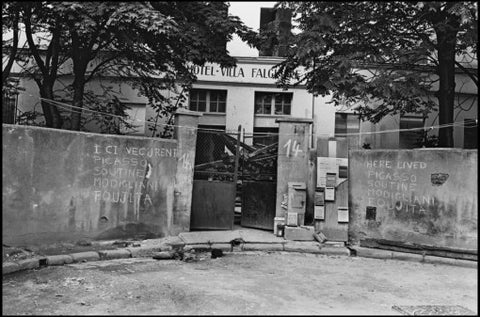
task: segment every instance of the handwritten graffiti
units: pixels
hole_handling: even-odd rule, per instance
[[[427,168],[427,162],[416,162],[381,160],[370,160],[365,162],[365,166],[367,170],[367,193],[368,205],[372,206],[376,206],[399,212],[403,211],[407,212],[414,211],[424,212],[430,206],[435,204],[434,197],[417,194],[418,183],[417,182],[417,171]]]
[[[192,161],[192,154],[190,153],[184,153],[178,160],[182,162],[182,167],[186,169],[191,169],[193,168]]]
[[[173,158],[177,157],[177,149],[174,147],[143,147],[129,146],[121,147],[117,145],[106,145],[94,144],[92,157],[94,162],[93,173],[93,197],[95,202],[103,201],[117,203],[140,203],[140,199],[144,203],[149,203],[153,205],[152,200],[147,191],[157,191],[160,187],[160,182],[152,177],[154,173],[154,168],[150,162],[150,158],[158,157]]]
[[[290,157],[293,152],[293,156],[297,158],[298,154],[303,152],[304,151],[300,149],[300,143],[297,143],[297,140],[294,140],[292,145],[292,141],[290,138],[285,144],[282,148],[286,148],[286,157]]]

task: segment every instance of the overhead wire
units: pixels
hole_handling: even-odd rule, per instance
[[[476,120],[474,125],[470,124],[472,123],[458,122],[413,128],[384,130],[378,131],[365,131],[349,133],[335,133],[335,137],[340,137],[357,136],[379,134],[392,133],[408,131],[431,131],[435,129],[439,129],[453,127],[474,127],[478,126],[478,120]],[[84,110],[93,113],[116,118],[125,119],[125,117],[88,108],[75,106],[65,103],[41,97],[37,97],[42,101],[52,104],[66,110],[76,113],[83,113]],[[154,123],[150,121],[136,118],[130,118],[130,120],[142,123],[148,123],[157,126],[162,126],[182,128],[206,132],[225,132],[231,134],[237,134],[239,131],[233,131],[186,126],[164,123]],[[268,132],[255,132],[251,133],[243,133],[249,136],[254,135],[268,137],[268,136],[291,135],[299,135],[295,134]],[[317,133],[316,136],[333,136],[332,134],[324,133]],[[35,96],[28,94],[33,97]]]

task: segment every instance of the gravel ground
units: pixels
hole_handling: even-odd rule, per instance
[[[26,314],[45,315],[57,314],[74,315],[92,314],[137,315],[145,314],[166,315],[188,314],[203,315],[232,314],[236,315],[295,314],[333,315],[340,314],[367,315],[401,315],[393,306],[418,305],[459,305],[477,313],[477,269],[445,265],[365,258],[281,252],[246,252],[242,253],[227,253],[222,258],[211,259],[208,253],[199,254],[193,262],[137,258],[72,264],[60,267],[48,267],[37,270],[16,273],[3,277],[2,310],[3,315],[22,315]]]

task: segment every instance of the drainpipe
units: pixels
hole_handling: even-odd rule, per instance
[[[315,97],[313,93],[312,95],[312,119],[311,134],[312,132],[311,143],[312,141],[311,147],[312,149],[316,148],[316,141],[315,124],[315,110],[314,112],[315,104]]]
[[[312,141],[311,147],[312,149],[316,148],[316,143],[315,118],[315,96],[316,95],[312,94],[312,123],[311,134],[312,132],[311,143]],[[313,72],[315,69],[315,57],[313,60]]]

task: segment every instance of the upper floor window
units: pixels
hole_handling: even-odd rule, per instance
[[[226,113],[226,102],[227,90],[218,90],[196,89],[191,89],[189,93],[189,109],[193,111],[205,112],[222,113]]]
[[[13,124],[14,124],[16,120],[17,102],[17,95],[15,94],[10,94],[4,93],[2,97],[2,123]]]
[[[255,114],[281,115],[291,115],[291,104],[293,93],[282,93],[260,92],[255,92]]]
[[[400,119],[399,147],[401,149],[411,149],[421,147],[422,134],[423,132],[420,128],[424,128],[424,122],[422,117],[416,116],[401,116]]]
[[[359,134],[360,130],[360,122],[359,115],[352,113],[335,113],[335,137],[345,137],[348,141],[348,148],[351,149],[360,148],[360,138]]]
[[[477,121],[476,119],[472,119],[468,118],[470,119],[464,119],[464,148],[467,149],[471,149],[478,148],[478,128]]]
[[[360,124],[359,115],[352,113],[335,113],[335,136],[345,137],[348,134],[358,134],[360,130]]]

